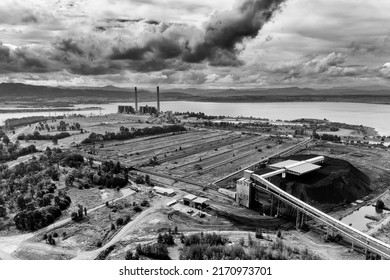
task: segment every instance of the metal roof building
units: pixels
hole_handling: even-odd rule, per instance
[[[173,196],[177,193],[172,189],[170,189],[156,186],[152,188],[154,189],[153,190],[157,193],[168,196]]]
[[[301,175],[317,170],[321,168],[321,166],[319,165],[314,164],[310,163],[303,163],[305,164],[298,165],[294,167],[290,168],[287,168],[287,172],[292,174],[300,176]]]
[[[182,198],[189,201],[195,200],[194,199],[198,197],[192,194],[189,194],[185,196]]]
[[[319,169],[322,167],[319,165],[313,163],[315,163],[324,161],[324,157],[320,156],[321,157],[317,157],[310,159],[302,161],[290,160],[288,160],[269,165],[270,168],[276,170],[285,169],[286,172],[292,174],[299,176]]]
[[[197,204],[202,204],[208,201],[209,199],[201,197],[198,197],[194,200],[192,201]]]

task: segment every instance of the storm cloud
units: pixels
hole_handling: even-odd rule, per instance
[[[161,31],[158,28],[141,44],[120,49],[113,46],[113,53],[110,58],[116,60],[156,60],[177,58],[187,63],[200,63],[205,61],[209,62],[211,66],[238,66],[244,64],[238,57],[240,50],[237,46],[243,43],[244,40],[256,37],[264,24],[271,19],[274,13],[279,10],[284,0],[240,0],[235,2],[232,9],[214,13],[210,16],[208,21],[203,24],[202,28],[197,28],[189,26],[177,25],[171,25]]]

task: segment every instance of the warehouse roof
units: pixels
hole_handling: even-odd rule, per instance
[[[154,189],[152,190],[154,190],[159,193],[163,193],[161,194],[165,193],[169,195],[175,193],[175,191],[173,189],[160,187],[156,186],[152,188]]]
[[[194,200],[192,201],[195,203],[202,204],[209,200],[209,199],[201,197],[198,197]]]
[[[293,160],[288,160],[284,161],[270,165],[268,166],[273,169],[278,169],[285,168],[287,166],[294,164],[299,163],[299,161]]]
[[[321,168],[321,166],[315,164],[309,163],[304,163],[287,169],[287,172],[290,173],[297,175],[301,175],[317,170]]]
[[[197,196],[190,194],[187,195],[182,198],[185,199],[186,199],[191,201],[195,199],[196,197],[197,199]]]

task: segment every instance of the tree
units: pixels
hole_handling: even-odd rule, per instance
[[[157,238],[157,242],[159,243],[163,243],[163,237],[161,233],[159,233]]]
[[[146,184],[150,184],[150,177],[147,173],[145,176],[145,182]]]
[[[52,139],[52,143],[55,145],[58,145],[58,138],[57,137],[53,137]]]
[[[249,247],[253,247],[254,243],[250,233],[248,233],[248,245]]]
[[[125,260],[132,260],[133,259],[133,255],[131,251],[129,249],[126,253],[125,258]]]
[[[376,203],[376,208],[381,209],[383,209],[385,205],[383,201],[380,199],[378,199]]]
[[[8,146],[10,142],[10,140],[8,136],[6,135],[4,135],[2,140],[5,145],[6,143],[6,146]]]

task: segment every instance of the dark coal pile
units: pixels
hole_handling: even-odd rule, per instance
[[[280,176],[276,176],[272,178],[272,182],[293,195],[310,204],[319,208],[328,208],[329,206],[349,203],[362,198],[371,192],[369,187],[371,182],[369,177],[347,161],[335,158],[325,157],[325,161],[321,165],[321,169],[300,176],[296,176],[288,173],[285,179]],[[317,155],[296,155],[285,158],[273,159],[271,163],[275,163],[280,161],[289,159],[296,160],[304,160],[315,157]]]

